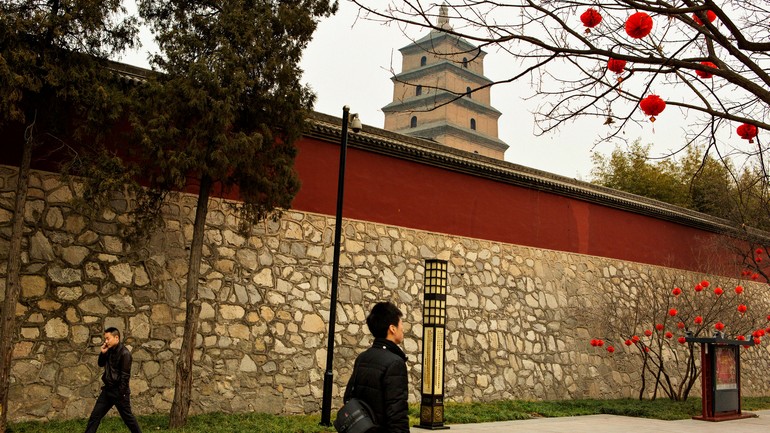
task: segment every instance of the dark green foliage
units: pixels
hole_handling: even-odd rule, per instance
[[[689,146],[680,158],[650,159],[650,145],[644,146],[636,141],[629,150],[615,149],[609,157],[594,154],[593,182],[601,185],[658,200],[728,220],[739,226],[743,224],[760,229],[769,229],[767,200],[768,192],[767,183],[761,168],[748,168],[739,172],[729,160],[716,158],[701,148]]]
[[[150,172],[151,184],[166,188],[182,188],[205,175],[224,189],[238,188],[245,222],[254,222],[265,217],[276,208],[288,208],[300,185],[292,167],[295,154],[294,141],[301,136],[306,112],[311,109],[314,97],[310,89],[300,84],[301,71],[298,66],[302,52],[311,38],[319,17],[332,13],[337,6],[327,1],[311,0],[292,2],[266,1],[171,1],[149,0],[141,3],[140,13],[152,25],[162,52],[152,60],[161,73],[138,90],[139,105],[134,120],[149,160],[154,164]]]

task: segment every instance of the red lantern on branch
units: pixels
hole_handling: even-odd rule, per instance
[[[686,341],[685,337],[680,337],[679,336],[678,341],[681,344],[685,344],[686,342]]]
[[[653,122],[657,119],[654,118],[659,114],[666,108],[666,103],[659,96],[652,94],[641,100],[639,105],[642,110],[646,115],[650,116],[650,121]]]
[[[610,353],[613,353],[615,350],[614,346],[609,346],[605,349]]]
[[[626,33],[632,38],[638,39],[646,37],[651,31],[653,27],[653,22],[651,17],[647,14],[643,12],[638,12],[630,15],[625,24]]]
[[[699,325],[703,323],[703,318],[700,316],[696,316],[694,319],[694,323]]]
[[[585,33],[590,33],[590,28],[596,27],[602,20],[602,16],[597,10],[593,8],[589,8],[582,14],[581,14],[580,18],[583,24],[586,28]]]
[[[675,296],[679,296],[682,292],[682,291],[679,287],[675,287],[672,292],[673,295]]]
[[[714,22],[716,18],[716,14],[713,11],[709,10],[706,12],[706,16],[709,22]],[[699,25],[701,26],[703,25],[703,21],[696,15],[698,14],[693,14],[692,17],[695,22]]]
[[[742,314],[746,313],[747,309],[747,306],[743,304],[741,304],[737,307],[737,311]]]
[[[668,314],[672,317],[676,316],[678,312],[676,309],[673,308],[669,310]]]
[[[737,128],[737,133],[740,137],[749,141],[749,143],[753,143],[753,138],[757,137],[757,130],[756,126],[749,124],[744,123]]]
[[[721,322],[717,322],[714,326],[717,331],[722,331],[725,329],[725,325]]]
[[[714,289],[714,291],[715,295],[720,296],[724,293],[723,289],[719,287],[718,287]]]
[[[625,60],[619,59],[609,58],[607,64],[607,69],[617,74],[621,74],[624,70],[627,62]]]
[[[705,79],[711,78],[713,77],[713,73],[705,71],[695,70],[696,73],[700,78]],[[701,65],[717,69],[717,67],[714,63],[710,62],[700,62]]]
[[[744,289],[741,285],[735,287],[735,293],[739,295],[743,293]]]

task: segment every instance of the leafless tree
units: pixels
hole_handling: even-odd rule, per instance
[[[537,134],[544,134],[564,126],[580,117],[595,118],[607,125],[606,129],[598,128],[597,141],[622,137],[621,133],[628,124],[649,121],[638,104],[651,93],[660,96],[669,109],[660,116],[673,115],[676,107],[685,121],[686,145],[697,141],[722,156],[739,155],[761,159],[767,149],[761,140],[761,134],[750,142],[742,140],[736,130],[743,123],[756,127],[760,133],[769,130],[768,113],[770,106],[770,8],[766,2],[695,0],[610,0],[606,1],[536,0],[487,1],[473,0],[449,0],[443,4],[413,0],[395,1],[353,0],[367,19],[398,23],[415,40],[423,30],[442,31],[464,38],[482,49],[501,51],[513,57],[508,77],[489,85],[517,81],[530,84],[538,105],[535,115]],[[654,25],[647,36],[634,38],[625,30],[629,17],[639,12],[647,14]],[[580,16],[590,8],[601,14],[601,21],[592,28],[585,27]],[[617,74],[608,70],[608,59],[626,61],[625,67]],[[451,25],[440,25],[439,16],[445,14]]]

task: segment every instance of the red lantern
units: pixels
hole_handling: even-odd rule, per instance
[[[701,292],[703,290],[703,286],[700,283],[698,284],[694,287],[694,289],[696,292]]]
[[[737,307],[737,311],[741,313],[742,314],[746,313],[747,309],[747,306],[743,304],[741,304]]]
[[[610,353],[613,353],[615,350],[614,346],[609,346],[605,349]]]
[[[719,287],[718,287],[714,289],[714,291],[715,295],[720,296],[724,293],[723,289]]]
[[[682,292],[681,288],[675,287],[672,292],[673,295],[675,296],[679,296]]]
[[[636,335],[634,335],[632,336],[632,340],[634,343],[638,343],[640,341],[640,337]],[[769,318],[768,320],[770,320]],[[768,329],[770,329],[769,327]]]
[[[628,346],[629,346],[633,344],[631,340],[630,339],[626,339],[628,340],[625,340],[624,344]]]
[[[755,345],[759,345],[761,343],[761,339],[759,338],[754,338],[753,341]]]
[[[721,331],[722,331],[725,329],[725,325],[721,322],[717,322],[714,326],[716,330]]]
[[[740,137],[749,141],[749,143],[753,143],[753,138],[757,136],[757,130],[756,126],[749,124],[744,123],[737,128],[737,133]]]
[[[621,74],[624,70],[627,62],[625,60],[610,58],[607,63],[607,69],[617,74]]]
[[[680,329],[684,329],[686,325],[682,322],[678,322],[677,327]]]
[[[638,12],[630,15],[625,24],[626,33],[632,38],[638,39],[648,36],[653,27],[653,22],[651,17],[647,14],[643,12]]]
[[[580,18],[582,22],[586,28],[585,32],[590,34],[590,28],[596,27],[602,20],[602,16],[597,10],[593,8],[589,8],[582,14],[581,14]]]
[[[758,256],[759,255],[763,254],[763,250],[761,248],[757,248],[755,252]]]
[[[645,336],[649,337],[650,336],[653,334],[651,330],[650,331],[649,329],[644,331]]]
[[[700,316],[696,316],[694,319],[694,323],[699,325],[702,324],[703,320],[704,319]]]
[[[651,122],[655,122],[655,117],[663,111],[666,107],[666,103],[657,95],[651,94],[641,100],[639,105],[643,112],[650,117]]]
[[[700,78],[705,79],[711,78],[713,77],[713,73],[705,71],[697,70],[696,69],[696,73]],[[717,67],[714,63],[710,62],[703,62],[699,63],[703,66],[706,66],[712,68],[717,69]]]
[[[665,338],[670,339],[674,336],[673,335],[671,332],[666,332],[665,334]]]
[[[747,340],[746,339],[746,337],[742,335],[740,335],[736,337],[736,340],[743,341]]]
[[[591,340],[590,341],[590,345],[594,347],[598,346],[598,341],[597,339],[593,339]]]
[[[679,336],[678,341],[681,344],[685,344],[686,342],[686,341],[685,337],[680,337]]]
[[[709,287],[710,283],[708,282],[710,281],[705,280],[701,281],[700,285],[705,288]]]
[[[661,331],[664,329],[664,325],[662,324],[656,324],[655,326],[656,330]]]
[[[668,314],[672,317],[676,316],[678,312],[676,309],[673,308],[669,310]]]
[[[735,291],[735,293],[740,295],[741,294],[743,293],[744,289],[742,286],[736,286]]]
[[[706,13],[707,18],[709,22],[711,22],[715,21],[716,17],[716,15],[713,11],[709,10]],[[693,14],[692,18],[698,25],[702,26],[703,24],[702,20],[695,14]]]
[[[597,339],[597,346],[602,347],[604,344],[604,340],[599,339],[598,341]]]

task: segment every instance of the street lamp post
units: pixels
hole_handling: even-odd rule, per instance
[[[333,382],[333,354],[336,318],[336,312],[339,272],[339,263],[341,236],[342,214],[344,191],[344,182],[349,123],[354,132],[361,131],[361,123],[357,114],[350,115],[347,104],[343,109],[338,184],[335,224],[335,232],[331,286],[331,293],[326,368],[324,377],[321,420],[320,425],[331,426],[331,406]]]

